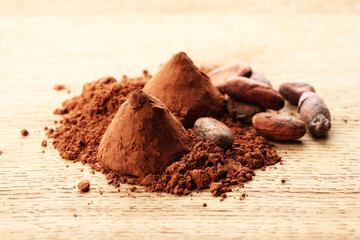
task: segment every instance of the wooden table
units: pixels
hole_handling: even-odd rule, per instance
[[[7,1],[1,0],[0,7],[0,148],[3,152],[0,159],[0,239],[228,239],[247,238],[352,239],[360,237],[360,110],[360,5],[358,1],[270,1],[167,1],[89,1]],[[256,178],[239,191],[234,190],[225,201],[221,202],[207,191],[187,196],[175,196],[167,194],[146,193],[140,188],[130,195],[125,184],[120,187],[120,192],[108,184],[103,174],[92,174],[88,166],[61,159],[54,148],[41,146],[42,139],[46,139],[43,127],[55,127],[54,120],[61,119],[51,113],[66,99],[79,94],[84,83],[109,75],[119,78],[124,74],[137,77],[144,68],[155,74],[158,67],[178,51],[186,51],[197,65],[218,65],[242,61],[265,73],[276,88],[284,81],[304,81],[312,84],[327,103],[332,113],[332,129],[328,140],[316,140],[306,135],[299,144],[277,144],[279,153],[283,158],[283,165],[278,164],[263,171],[256,171]],[[75,187],[83,178],[91,181],[91,192],[81,194]],[[54,84],[64,84],[71,90],[70,94],[53,90]],[[297,111],[295,107],[288,105],[282,111],[286,114]],[[23,127],[30,131],[29,137],[22,137],[20,131]],[[245,191],[249,196],[240,202],[239,197]],[[283,177],[287,183],[280,183]],[[201,206],[205,201],[208,207]]]

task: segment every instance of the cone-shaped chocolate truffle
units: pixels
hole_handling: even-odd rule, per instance
[[[143,89],[146,92],[160,99],[175,115],[179,117],[181,121],[186,128],[193,127],[194,123],[198,118],[210,116],[217,117],[221,115],[225,109],[224,97],[221,94],[212,84],[208,76],[203,73],[196,67],[192,61],[183,51],[175,55],[148,81]]]
[[[139,176],[144,176],[151,173],[155,174],[163,172],[167,166],[187,153],[190,149],[191,143],[186,131],[182,125],[162,102],[139,89],[132,92],[128,100],[123,103],[109,126],[102,139],[98,151],[98,156],[101,164],[106,168],[124,174]]]

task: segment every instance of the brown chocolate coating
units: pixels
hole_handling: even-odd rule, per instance
[[[191,141],[188,136],[186,131],[182,125],[162,102],[139,89],[134,91],[130,94],[129,99],[122,104],[103,137],[100,143],[98,151],[98,157],[103,167],[124,174],[139,176],[144,176],[148,174],[155,174],[163,172],[165,168],[188,152],[191,145]]]
[[[213,85],[207,75],[203,73],[196,67],[192,61],[183,51],[174,55],[146,84],[143,89],[146,92],[162,101],[175,115],[179,117],[183,125],[187,128],[193,127],[196,120],[201,117],[209,117],[207,116],[217,117],[221,116],[225,111],[225,103],[224,98],[218,90]]]

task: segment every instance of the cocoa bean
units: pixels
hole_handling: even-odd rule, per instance
[[[322,98],[321,98],[313,92],[306,92],[301,95],[298,104],[298,111],[300,114],[301,119],[305,122],[307,127],[311,134],[315,137],[321,138],[326,136],[331,127],[331,123],[330,120],[331,118],[329,110]]]
[[[253,116],[252,121],[254,127],[259,135],[263,136],[271,140],[278,141],[289,141],[298,139],[305,135],[306,131],[306,127],[304,123],[300,120],[293,117],[284,116],[272,113],[266,113],[259,113]]]
[[[252,73],[251,67],[248,65],[244,63],[239,63],[237,64],[227,65],[214,69],[207,74],[210,78],[214,86],[219,90],[221,90],[224,83],[229,77],[243,76],[244,77],[250,77]]]
[[[282,83],[279,88],[279,92],[282,96],[285,99],[294,105],[297,105],[300,97],[303,93],[308,91],[313,92],[315,92],[315,89],[309,84],[301,82],[292,82],[294,83],[288,82],[284,82],[286,83]]]
[[[218,146],[225,149],[231,147],[234,141],[234,136],[232,132],[226,125],[215,119],[207,117],[203,117],[205,118],[200,118],[196,120],[194,127],[194,133],[199,136],[204,140],[213,142]]]
[[[227,94],[233,99],[239,101],[243,101],[249,103],[276,110],[280,110],[284,105],[284,100],[278,92],[271,87],[267,85],[258,82],[252,79],[247,78],[243,77],[232,77],[226,80],[224,85],[222,91]]]
[[[238,102],[234,100],[229,99],[226,104],[227,109],[229,113],[229,114],[234,120],[241,121],[248,123],[251,123],[252,116],[260,112],[264,112],[265,110],[263,107],[252,104],[242,102]]]
[[[271,87],[272,87],[272,86],[269,80],[260,72],[253,70],[251,75],[250,78],[258,82],[262,83]]]

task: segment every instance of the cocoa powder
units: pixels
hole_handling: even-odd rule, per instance
[[[180,122],[161,101],[139,89],[130,93],[128,100],[122,104],[103,137],[98,148],[98,159],[104,168],[126,174],[137,176],[144,176],[151,173],[162,173],[168,165],[177,160],[189,151],[191,143],[185,129]]]
[[[54,90],[59,91],[67,89],[66,88],[66,86],[62,84],[58,84],[54,86]]]
[[[28,136],[29,134],[29,133],[26,129],[22,129],[20,132],[22,136]]]
[[[88,192],[90,188],[90,182],[86,180],[85,180],[83,181],[82,181],[78,183],[78,187],[81,192]]]
[[[225,112],[224,98],[211,82],[209,77],[200,70],[184,52],[181,52],[174,55],[146,84],[143,90],[146,92],[162,101],[172,112],[176,116],[180,119],[185,128],[193,127],[196,120],[201,117],[210,117],[208,116],[219,117]]]
[[[251,180],[255,174],[254,169],[263,168],[278,162],[282,159],[277,155],[275,146],[262,137],[257,135],[255,130],[251,126],[238,122],[234,122],[231,117],[226,114],[218,119],[230,128],[234,135],[234,143],[231,148],[225,150],[218,147],[212,142],[205,142],[199,137],[194,134],[192,128],[187,129],[186,132],[191,141],[189,152],[170,165],[163,171],[157,174],[149,174],[138,177],[122,174],[106,169],[99,164],[98,149],[101,139],[114,117],[122,103],[126,101],[130,93],[138,88],[142,88],[151,77],[148,73],[144,71],[144,76],[137,78],[130,79],[125,76],[120,82],[111,77],[104,78],[85,84],[81,95],[71,98],[63,103],[62,113],[67,113],[56,129],[48,129],[48,134],[53,139],[53,144],[63,158],[88,164],[95,170],[100,171],[107,175],[108,183],[117,187],[122,183],[134,184],[144,186],[146,191],[157,192],[165,192],[175,194],[189,194],[192,190],[210,188],[213,195],[218,196],[231,190],[230,185],[236,185],[243,186],[244,182]],[[140,134],[136,132],[132,134]]]

